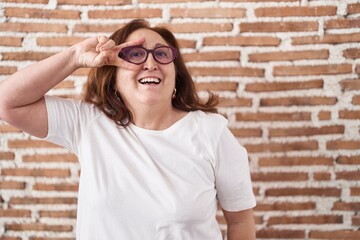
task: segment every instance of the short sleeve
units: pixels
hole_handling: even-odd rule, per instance
[[[48,117],[48,135],[43,139],[45,140],[54,143],[63,147],[77,154],[77,148],[80,128],[79,127],[79,102],[74,100],[66,99],[50,96],[45,96],[45,99]]]
[[[222,208],[227,211],[239,211],[252,208],[257,204],[253,193],[247,152],[245,148],[239,144],[239,143],[227,127],[225,127],[224,130],[219,139],[217,150],[217,165],[215,171],[215,186],[217,190],[217,198]]]

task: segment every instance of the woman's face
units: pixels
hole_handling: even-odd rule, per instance
[[[175,87],[175,67],[174,63],[164,64],[159,63],[154,59],[152,54],[150,52],[147,59],[144,63],[137,65],[136,70],[132,70],[123,68],[118,68],[116,74],[116,87],[125,103],[130,109],[143,105],[152,106],[159,104],[165,106],[171,106],[172,95]],[[126,41],[131,41],[143,37],[146,39],[142,46],[149,50],[161,45],[169,46],[168,45],[165,40],[156,32],[146,29],[138,29],[129,36]]]

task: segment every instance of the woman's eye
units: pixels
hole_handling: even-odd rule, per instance
[[[136,57],[136,58],[144,56],[144,52],[140,50],[133,50],[135,51],[131,51],[129,55],[131,56],[129,57]]]
[[[155,52],[157,57],[168,57],[169,55],[168,51],[167,50],[167,49],[164,50],[160,49]]]

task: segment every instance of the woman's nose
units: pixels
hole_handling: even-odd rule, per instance
[[[157,63],[152,54],[153,53],[149,53],[149,54],[146,61],[145,61],[143,65],[143,69],[146,70],[152,71],[157,69]]]

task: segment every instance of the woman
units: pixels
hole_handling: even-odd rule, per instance
[[[77,239],[157,239],[161,240],[170,239],[208,240],[222,239],[216,220],[217,202],[222,206],[228,229],[227,240],[244,239],[255,239],[255,227],[252,212],[255,202],[251,184],[246,150],[240,146],[227,127],[227,120],[214,113],[217,98],[211,94],[207,102],[201,103],[195,91],[194,84],[182,59],[177,42],[172,33],[163,28],[152,28],[145,20],[134,20],[117,31],[109,38],[105,37],[91,38],[77,44],[49,58],[34,64],[12,75],[0,85],[0,118],[28,133],[63,146],[77,154],[81,167],[78,201],[77,228]],[[92,68],[84,90],[84,101],[67,100],[44,95],[80,67]]]

